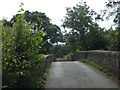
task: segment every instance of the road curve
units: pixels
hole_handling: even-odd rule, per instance
[[[90,66],[87,65],[78,61],[70,61],[72,62],[67,61],[65,62],[53,62],[51,68],[50,67],[49,73],[46,84],[45,83],[45,88],[118,88],[118,86],[116,82],[114,81],[109,77],[99,71],[98,71]]]

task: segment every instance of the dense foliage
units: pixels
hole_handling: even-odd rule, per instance
[[[48,66],[43,55],[44,54],[48,54],[52,53],[56,55],[58,57],[64,57],[65,54],[68,60],[71,60],[72,58],[73,53],[80,50],[119,50],[120,52],[120,9],[119,4],[120,6],[120,1],[112,1],[110,0],[106,5],[108,10],[109,9],[110,9],[108,17],[112,16],[114,13],[115,15],[114,21],[116,25],[115,29],[111,28],[107,30],[103,28],[102,28],[97,24],[96,20],[101,19],[102,16],[98,15],[97,14],[97,13],[90,9],[90,7],[84,2],[82,2],[71,8],[66,8],[67,13],[63,21],[63,25],[64,29],[69,28],[71,32],[65,32],[63,36],[63,34],[58,26],[51,23],[50,24],[50,19],[44,14],[46,13],[36,12],[24,11],[22,8],[23,3],[19,12],[19,13],[14,16],[10,21],[5,20],[5,19],[0,21],[0,28],[2,28],[2,52],[3,62],[2,60],[3,68],[2,66],[3,72],[3,86],[12,87],[43,87],[44,81],[44,77],[46,70]],[[63,44],[59,45],[58,42],[63,42],[66,44]],[[104,13],[105,15],[107,10],[105,10]],[[0,39],[1,41],[1,36]]]
[[[89,6],[84,2],[82,4],[82,2],[78,4],[72,8],[68,8],[66,9],[67,11],[65,18],[63,21],[63,27],[66,28],[70,28],[71,30],[70,32],[65,34],[64,39],[65,37],[66,44],[71,50],[71,52],[76,52],[78,50],[90,50],[103,49],[107,49],[107,41],[105,37],[104,30],[103,28],[99,27],[99,25],[94,21],[99,18],[98,17],[99,15],[94,12],[95,11],[91,10]]]
[[[57,45],[53,45],[52,49],[52,53],[55,55],[57,56],[55,57],[63,57],[63,56],[68,54],[69,52],[68,48],[65,46],[67,45],[61,44]]]
[[[25,18],[24,9],[23,11],[22,6],[23,4],[21,2],[21,8],[19,12],[16,17],[14,22],[12,22],[12,26],[6,25],[2,25],[2,63],[3,74],[2,77],[3,80],[2,85],[3,87],[14,88],[12,87],[19,88],[24,88],[22,87],[29,88],[39,88],[43,87],[45,79],[44,81],[44,79],[45,73],[48,67],[49,66],[44,57],[39,51],[43,46],[44,39],[42,38],[46,35],[44,30],[42,28],[38,28],[34,29],[35,28],[34,24],[36,23],[32,22],[27,22]],[[1,24],[5,24],[6,23],[4,19]],[[41,26],[44,24],[42,23],[38,24]]]
[[[42,29],[45,33],[45,36],[44,34],[43,40],[42,47],[40,47],[39,52],[40,53],[48,54],[51,53],[51,48],[53,44],[57,43],[62,41],[62,35],[61,30],[58,26],[51,23],[50,24],[50,19],[44,14],[46,13],[43,13],[35,11],[36,12],[25,11],[24,14],[24,18],[27,24],[28,23],[32,23],[33,25],[33,29],[34,31],[38,30],[38,31]],[[17,21],[16,19],[17,19],[16,17],[20,15],[18,14],[16,14],[10,21],[4,20],[4,26],[8,26],[13,27],[13,23]]]
[[[106,9],[104,11],[105,16],[107,13],[107,19],[109,19],[109,17],[114,16],[114,20],[113,20],[116,26],[116,30],[117,34],[116,38],[115,42],[116,40],[116,50],[120,51],[120,0],[108,0],[108,1],[106,5]]]
[[[115,51],[119,50],[120,43],[119,45],[120,40],[119,37],[120,37],[119,28],[119,7],[116,5],[119,5],[119,1],[115,2],[116,1],[110,1],[105,5],[107,6],[107,10],[104,10],[104,14],[110,13],[109,14],[107,17],[107,18],[111,16],[112,15],[116,15],[114,21],[117,27],[118,28],[113,29],[111,26],[108,30],[104,28],[101,28],[97,23],[98,20],[104,20],[103,15],[98,15],[95,11],[91,10],[90,8],[85,2],[81,2],[75,6],[70,8],[71,7],[66,8],[67,13],[66,14],[65,18],[63,19],[63,23],[62,25],[65,30],[64,36],[63,35],[63,40],[65,44],[63,45],[55,45],[53,48],[53,53],[57,55],[58,57],[61,56],[72,53],[75,53],[76,51],[85,50],[110,50]],[[68,29],[71,31],[67,32],[66,30]],[[110,8],[110,12],[109,10]],[[107,15],[104,15],[105,16]]]

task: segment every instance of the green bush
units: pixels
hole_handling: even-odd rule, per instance
[[[70,53],[66,55],[65,58],[70,61],[72,60],[73,54],[74,53]]]
[[[43,31],[38,29],[36,30],[33,29],[33,24],[31,23],[26,23],[25,19],[24,18],[24,14],[22,14],[23,10],[21,7],[19,14],[16,19],[16,22],[13,23],[13,27],[5,26],[2,27],[2,55],[3,59],[2,64],[3,73],[2,77],[3,81],[2,84],[3,88],[5,86],[10,88],[11,87],[20,88],[24,87],[29,88],[38,88],[43,87],[44,83],[44,77],[46,70],[48,67],[49,66],[46,61],[43,55],[38,53],[39,49],[42,45],[43,37],[45,34]],[[20,5],[22,6],[22,4]]]

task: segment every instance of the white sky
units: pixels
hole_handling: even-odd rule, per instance
[[[18,13],[16,12],[18,12],[20,3],[22,2],[24,3],[24,7],[22,7],[26,10],[33,11],[37,11],[46,13],[46,15],[53,21],[50,21],[54,24],[58,24],[56,25],[61,26],[62,22],[61,21],[65,15],[66,13],[65,7],[72,7],[74,6],[82,0],[0,0],[0,18],[1,20],[4,16],[6,18],[7,16],[8,20],[14,15]],[[83,0],[86,1],[88,6],[90,6],[90,8],[99,13],[100,11],[100,10],[104,9],[105,3],[108,0]],[[104,26],[108,28],[110,26],[111,20],[110,22],[106,22],[108,23],[104,22],[100,23],[100,26],[104,27]]]

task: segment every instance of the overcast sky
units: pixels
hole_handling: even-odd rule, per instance
[[[22,2],[24,3],[24,7],[22,7],[26,10],[33,11],[37,11],[46,13],[46,15],[53,21],[50,21],[54,24],[58,24],[56,25],[61,26],[62,22],[61,21],[65,15],[66,13],[65,7],[72,7],[79,3],[82,0],[1,0],[0,3],[0,18],[1,20],[4,16],[6,18],[7,16],[8,20],[14,15],[18,13],[16,12],[18,12],[20,3]],[[101,9],[102,10],[103,10],[105,6],[105,2],[108,0],[84,0],[82,1],[86,1],[88,6],[90,6],[90,8],[99,13]],[[106,27],[108,27],[106,28],[110,27],[110,23],[112,22],[103,22],[99,24],[101,25],[99,26]]]

